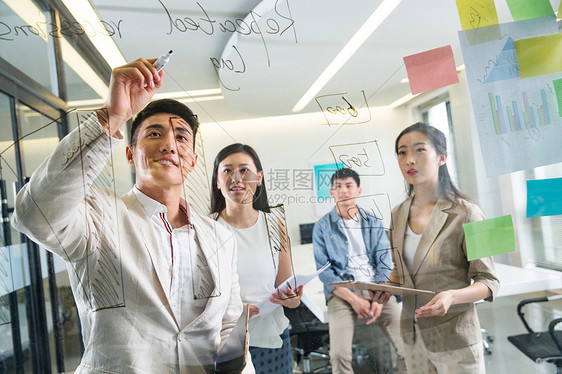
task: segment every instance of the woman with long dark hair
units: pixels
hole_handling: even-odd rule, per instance
[[[253,148],[247,145],[236,143],[223,148],[215,158],[212,180],[211,205],[211,213],[215,219],[232,232],[236,239],[238,250],[237,265],[242,301],[250,306],[250,351],[256,373],[292,373],[292,359],[288,328],[289,320],[284,316],[283,308],[279,307],[269,314],[261,315],[255,304],[268,297],[274,303],[291,308],[299,306],[302,293],[302,286],[295,290],[290,289],[288,294],[274,292],[276,287],[292,275],[290,246],[286,226],[279,211],[282,207],[269,207],[261,162]]]
[[[393,209],[391,243],[394,250],[394,268],[390,277],[390,282],[406,287],[434,291],[435,295],[404,296],[401,323],[401,334],[405,344],[405,359],[409,373],[485,373],[480,326],[474,303],[480,300],[492,301],[499,288],[499,282],[495,275],[493,259],[489,257],[468,261],[463,224],[484,219],[482,211],[453,185],[447,167],[447,148],[445,135],[434,127],[421,123],[417,123],[403,130],[396,139],[395,148],[399,166],[407,184],[408,198]],[[389,295],[378,292],[373,296],[376,301],[385,302]]]

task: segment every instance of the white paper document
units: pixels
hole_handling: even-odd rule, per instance
[[[459,38],[465,65],[467,80],[469,85],[482,154],[488,177],[561,162],[560,141],[562,137],[562,117],[558,115],[557,95],[554,86],[554,81],[562,78],[562,72],[553,73],[525,78],[520,77],[519,65],[516,44],[520,40],[555,34],[559,33],[556,17],[553,15],[470,30],[459,31]],[[498,35],[486,37],[486,30],[498,31]],[[473,40],[476,34],[481,33],[481,40]],[[552,50],[552,57],[560,52]]]
[[[281,291],[284,293],[288,293],[288,286],[290,285],[292,289],[296,292],[296,289],[302,285],[304,286],[326,269],[332,264],[327,263],[312,274],[304,275],[299,274],[293,275],[286,280],[278,287],[276,291]],[[256,305],[259,309],[259,315],[265,315],[271,312],[281,305],[272,303],[269,296]]]

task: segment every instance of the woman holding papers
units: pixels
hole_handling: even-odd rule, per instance
[[[399,166],[407,184],[408,199],[393,209],[391,241],[393,250],[394,268],[390,277],[390,282],[406,287],[435,291],[434,295],[420,294],[413,296],[404,296],[401,323],[401,334],[405,344],[407,372],[416,373],[485,373],[480,327],[474,303],[480,300],[492,301],[499,288],[499,282],[495,275],[493,259],[489,257],[468,261],[463,224],[484,219],[483,214],[478,206],[470,201],[454,187],[448,172],[446,140],[443,133],[431,126],[421,123],[417,123],[403,130],[396,139],[395,146]],[[388,293],[375,292],[374,301],[385,302],[388,298]]]
[[[261,163],[255,151],[250,146],[237,143],[226,147],[219,152],[215,159],[212,179],[211,212],[215,219],[231,230],[236,239],[238,250],[237,266],[239,277],[242,301],[250,306],[252,316],[249,327],[250,337],[250,352],[257,373],[292,373],[292,358],[290,346],[288,327],[289,322],[280,306],[270,313],[261,316],[259,310],[255,305],[268,298],[273,303],[292,308],[299,306],[302,293],[302,286],[294,290],[290,288],[286,294],[275,288],[292,275],[291,257],[288,233],[282,215],[282,206],[269,208]]]

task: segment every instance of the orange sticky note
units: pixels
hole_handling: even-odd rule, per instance
[[[439,88],[459,82],[459,81],[451,45],[446,46],[434,49],[424,52],[404,57],[404,61],[406,68],[412,94],[416,94]]]

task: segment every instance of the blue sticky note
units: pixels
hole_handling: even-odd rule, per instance
[[[339,169],[344,168],[343,163],[332,163],[330,164],[315,165],[314,170],[316,182],[317,196],[320,201],[330,201],[331,195],[330,196],[331,182],[331,178],[334,173]]]
[[[557,215],[562,214],[562,178],[551,178],[553,179],[531,180],[527,180],[527,217],[535,217]]]

